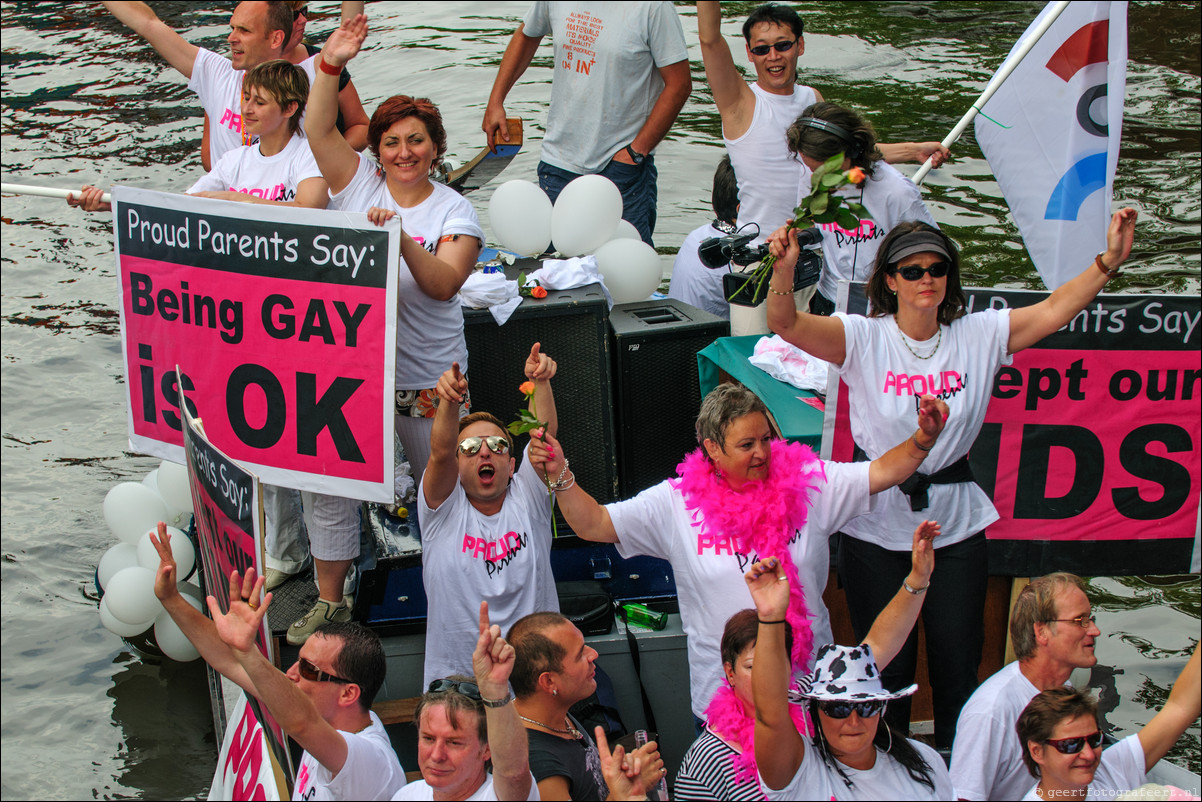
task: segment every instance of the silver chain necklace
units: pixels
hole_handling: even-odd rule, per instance
[[[570,720],[565,718],[565,722],[569,725],[566,729],[555,728],[546,724],[526,717],[519,714],[519,718],[523,721],[538,726],[555,733],[568,736],[574,739],[579,740],[583,739],[583,733],[571,725]]]
[[[895,314],[894,318],[896,327],[903,344],[910,353],[918,359],[923,360],[930,360],[937,352],[941,344],[942,332],[942,325],[938,326],[937,340],[934,348],[931,353],[925,356],[921,356],[910,346],[907,335],[901,329],[898,323]]]

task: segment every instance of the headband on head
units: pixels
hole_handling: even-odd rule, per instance
[[[819,118],[806,116],[800,118],[795,122],[800,125],[829,133],[841,139],[849,148],[848,156],[854,159],[861,155],[862,148],[851,133],[843,127],[829,121]]]
[[[946,258],[950,259],[946,241],[942,235],[929,231],[914,231],[901,236],[892,243],[887,254],[886,264],[896,264],[902,259],[917,253],[926,252],[931,252],[939,254]]]

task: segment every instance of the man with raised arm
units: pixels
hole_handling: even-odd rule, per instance
[[[515,661],[515,651],[502,636],[500,627],[490,623],[488,602],[479,603],[478,636],[471,659],[474,678],[459,675],[433,680],[414,711],[418,729],[418,759],[423,778],[399,790],[392,799],[401,800],[539,800],[538,787],[530,774],[527,743],[508,683]]]
[[[800,198],[809,193],[810,169],[788,150],[786,131],[809,105],[824,99],[817,89],[797,83],[799,58],[805,51],[804,26],[795,9],[769,2],[754,9],[742,26],[747,56],[755,70],[756,82],[747,84],[721,31],[721,12],[718,0],[697,0],[698,31],[707,81],[721,118],[723,138],[738,180],[739,198],[738,226],[758,224],[759,236],[752,242],[761,243],[775,230],[789,221]],[[937,167],[950,153],[937,142],[878,144],[887,162],[923,161],[931,155]],[[757,322],[753,333],[767,333],[766,321],[761,329]]]
[[[1083,581],[1072,573],[1058,572],[1035,579],[1022,590],[1012,608],[1009,625],[1016,658],[980,685],[963,707],[958,720],[950,770],[958,798],[968,800],[1020,799],[1031,787],[1031,776],[1023,763],[1021,743],[1015,734],[1015,725],[1024,708],[1040,692],[1067,685],[1073,669],[1093,667],[1097,662],[1095,648],[1099,633]]]
[[[272,597],[269,592],[259,606],[264,580],[256,577],[253,567],[241,578],[236,570],[229,579],[229,611],[223,615],[215,597],[207,598],[212,620],[185,600],[178,591],[176,567],[165,525],[158,524],[158,537],[150,536],[160,558],[154,589],[165,609],[210,666],[263,703],[286,733],[304,748],[292,799],[389,799],[407,780],[382,724],[370,706],[385,677],[386,665],[381,643],[374,632],[354,623],[326,625],[302,646],[297,662],[285,674],[270,664],[255,643]]]
[[[435,390],[438,401],[430,442],[430,455],[418,492],[423,554],[423,579],[429,601],[424,681],[467,672],[466,655],[458,646],[475,632],[474,600],[487,600],[498,624],[507,628],[523,616],[539,610],[559,610],[550,561],[552,511],[547,476],[535,471],[527,453],[516,472],[512,438],[504,423],[488,412],[475,412],[460,419],[460,409],[468,394],[468,383],[456,362],[438,380]],[[559,426],[550,382],[556,371],[556,363],[535,342],[522,368],[530,390],[529,412],[545,423],[545,431],[535,429],[531,437],[553,436]],[[513,398],[521,397],[516,384]]]
[[[294,57],[298,52],[291,46],[296,14],[289,3],[278,0],[267,2],[239,2],[230,18],[229,59],[192,44],[163,22],[145,2],[109,1],[102,3],[116,18],[148,42],[174,68],[190,81],[188,87],[198,95],[206,117],[206,133],[202,141],[202,163],[206,172],[228,151],[245,144],[252,144],[252,138],[243,131],[241,120],[242,77],[246,70],[271,59]],[[340,109],[348,122],[348,140],[361,150],[366,144],[367,118],[352,86],[340,95]],[[315,56],[292,62],[304,69],[311,85],[317,68]]]
[[[553,202],[567,183],[583,174],[599,174],[611,180],[622,191],[623,217],[637,228],[644,242],[651,244],[656,220],[657,178],[653,152],[673,124],[693,88],[682,26],[673,5],[667,2],[578,3],[535,1],[506,49],[491,92],[482,126],[491,147],[509,138],[504,103],[511,88],[524,73],[544,36],[551,33],[555,46],[550,107],[538,172],[540,185]]]

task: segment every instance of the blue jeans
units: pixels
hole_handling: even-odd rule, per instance
[[[656,220],[657,188],[657,172],[652,154],[647,156],[641,165],[631,165],[611,160],[599,174],[613,182],[619,189],[623,203],[623,217],[637,229],[643,241],[654,247],[652,237]],[[540,161],[538,167],[539,185],[554,203],[565,186],[579,175]]]
[[[976,688],[983,641],[983,619],[987,582],[987,543],[983,531],[957,543],[935,549],[935,567],[921,614],[926,638],[927,663],[933,699],[936,747],[951,749],[960,710]],[[851,621],[858,642],[862,642],[880,612],[894,596],[911,570],[911,552],[891,551],[841,533],[839,540],[838,573],[846,595]],[[885,687],[894,691],[913,683],[917,659],[917,634],[916,627],[897,656],[880,674]],[[908,731],[910,720],[910,697],[889,702],[885,718],[902,733]]]

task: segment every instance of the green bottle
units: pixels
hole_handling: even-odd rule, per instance
[[[629,623],[659,631],[665,629],[667,622],[667,614],[662,612],[656,612],[641,604],[635,603],[627,603],[622,605],[625,620]]]

